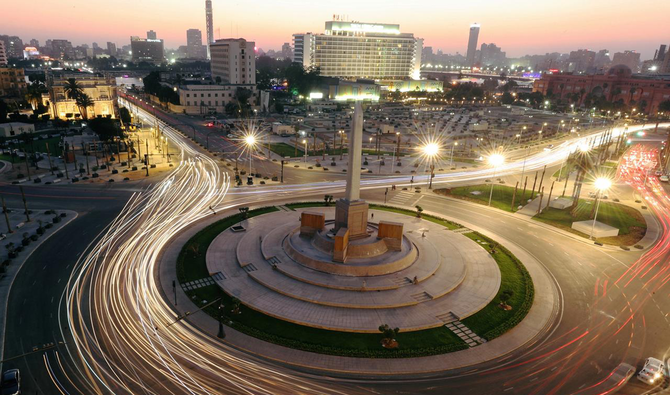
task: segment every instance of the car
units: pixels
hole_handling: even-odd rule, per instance
[[[664,377],[664,370],[665,372],[663,361],[652,357],[646,359],[643,367],[637,375],[638,379],[648,384],[653,384],[663,377]]]
[[[669,182],[669,177],[667,175],[663,175],[659,177],[659,180],[662,182]]]
[[[3,372],[1,379],[0,390],[0,395],[18,395],[21,393],[20,386],[20,373],[18,369],[11,369]]]

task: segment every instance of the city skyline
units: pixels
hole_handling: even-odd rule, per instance
[[[402,30],[424,39],[424,45],[453,54],[466,52],[469,26],[475,22],[481,25],[479,43],[495,43],[506,51],[509,57],[556,52],[566,52],[582,48],[593,50],[608,49],[610,53],[634,50],[641,53],[641,59],[651,58],[659,44],[670,39],[665,31],[661,11],[658,2],[647,0],[634,9],[612,7],[610,2],[598,0],[586,4],[572,0],[558,4],[540,4],[528,1],[517,2],[515,9],[499,6],[492,1],[485,1],[476,10],[460,4],[450,5],[430,0],[420,7],[396,1],[382,2],[378,0],[368,1],[363,4],[348,0],[341,2],[336,9],[324,10],[318,5],[299,0],[272,2],[260,0],[258,9],[274,9],[271,13],[249,13],[242,2],[226,4],[220,0],[213,0],[214,38],[243,37],[256,42],[259,48],[279,50],[284,42],[290,42],[292,34],[302,32],[321,32],[325,21],[333,19],[333,14],[346,15],[348,19],[374,23],[399,23]],[[187,9],[175,0],[162,1],[160,9],[156,9],[155,3],[138,3],[120,0],[119,6],[100,14],[98,1],[78,2],[70,7],[51,10],[43,19],[37,14],[34,24],[26,25],[16,18],[5,21],[1,34],[17,35],[25,41],[35,38],[42,43],[47,39],[65,38],[76,44],[110,41],[122,46],[130,43],[130,36],[143,34],[153,29],[165,42],[167,48],[175,48],[185,44],[185,30],[193,28],[206,32],[204,2],[192,3]],[[37,0],[35,5],[12,3],[10,13],[29,14],[35,9],[47,9],[47,0]],[[78,24],[61,24],[61,20],[74,17],[80,20]],[[612,21],[626,20],[625,25],[615,27]],[[644,14],[650,8],[659,8],[659,12]],[[523,29],[509,29],[513,26],[523,26]],[[105,24],[110,20],[114,20],[114,25]],[[636,26],[629,30],[624,26]],[[132,17],[127,16],[132,8]],[[576,8],[580,13],[574,14]]]

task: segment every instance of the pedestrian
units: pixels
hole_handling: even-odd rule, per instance
[[[371,213],[371,219],[374,219],[374,213]]]

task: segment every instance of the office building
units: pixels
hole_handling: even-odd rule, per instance
[[[612,64],[616,66],[617,65],[624,65],[631,69],[633,73],[637,73],[639,68],[640,60],[640,53],[634,52],[636,51],[627,50],[623,52],[614,53],[613,57]]]
[[[507,60],[505,51],[504,53],[501,48],[497,46],[493,43],[489,44],[483,43],[480,48],[480,52],[479,61],[480,66],[501,66],[506,65]]]
[[[302,64],[305,68],[318,67],[322,76],[335,77],[352,80],[361,79],[379,80],[384,79],[406,79],[419,77],[423,41],[410,33],[401,33],[399,24],[374,24],[357,22],[329,21],[325,23],[325,32],[321,34],[294,34],[294,60]]]
[[[146,37],[149,40],[155,40],[157,39],[157,35],[155,31],[151,30],[147,32]]]
[[[65,86],[70,78],[74,78],[85,94],[86,94],[94,101],[94,105],[87,109],[88,118],[93,118],[97,116],[110,117],[115,118],[118,113],[117,103],[117,90],[115,78],[98,74],[82,73],[66,71],[51,71],[47,73],[47,82],[48,94],[43,95],[43,104],[48,108],[52,118],[71,119],[81,118],[80,112],[75,100],[69,98],[65,93]]]
[[[148,62],[156,64],[162,63],[164,59],[164,44],[162,39],[143,39],[136,36],[131,36],[131,42],[132,62]]]
[[[593,72],[594,68],[596,52],[585,49],[581,49],[576,51],[571,51],[569,56],[568,61],[567,71],[578,73],[588,73]]]
[[[186,57],[194,59],[202,59],[206,57],[206,47],[203,46],[202,41],[202,32],[198,29],[188,29],[186,33],[187,34]]]
[[[25,73],[23,68],[14,68],[10,67],[6,68],[0,68],[0,97],[4,97],[23,98],[23,97],[27,90],[27,86],[25,78]]]
[[[248,84],[244,85],[238,84],[217,84],[213,85],[205,84],[196,84],[186,83],[178,86],[177,90],[180,100],[180,108],[181,112],[192,115],[199,114],[204,114],[225,113],[225,108],[228,103],[236,100],[235,95],[238,88],[243,88],[255,92],[255,85]],[[216,54],[213,50],[212,55]],[[253,99],[248,101],[252,103]],[[211,48],[215,48],[214,44]]]
[[[107,51],[110,56],[115,57],[117,56],[117,49],[116,44],[111,42],[107,42]]]
[[[580,107],[588,95],[596,97],[602,97],[607,101],[615,101],[622,100],[626,106],[634,102],[637,110],[643,113],[652,114],[658,111],[660,103],[670,98],[670,76],[646,76],[634,75],[630,68],[624,65],[615,65],[604,74],[583,75],[571,74],[543,74],[542,78],[534,82],[533,91],[547,95],[550,91],[559,98],[565,100],[576,93],[583,93],[577,102]]]
[[[0,40],[0,66],[4,66],[8,64],[8,59],[6,53],[5,44],[4,46],[4,41]]]
[[[39,40],[35,39],[31,39],[30,42],[30,46],[34,47],[39,48],[40,46]]]
[[[206,0],[206,16],[207,50],[207,59],[211,58],[210,45],[214,42],[213,31],[213,17],[212,4],[211,0]]]
[[[220,39],[210,45],[211,57],[211,72],[213,80],[219,77],[222,83],[229,84],[256,84],[255,57],[255,43],[241,39]]]
[[[475,65],[475,57],[477,48],[479,32],[480,32],[480,25],[477,23],[475,23],[470,26],[468,44],[466,56],[466,66],[471,67]]]

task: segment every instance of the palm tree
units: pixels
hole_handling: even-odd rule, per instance
[[[69,78],[66,83],[64,87],[64,91],[67,98],[71,99],[75,99],[84,93],[83,89],[77,82],[75,78]]]
[[[42,93],[46,91],[46,87],[40,81],[36,81],[28,86],[25,96],[26,101],[30,103],[33,110],[37,109],[37,108],[42,101]]]
[[[88,108],[94,106],[95,103],[91,97],[85,93],[82,93],[75,98],[76,102],[76,104],[79,108],[80,113],[81,113],[83,118],[86,120],[88,119]]]

